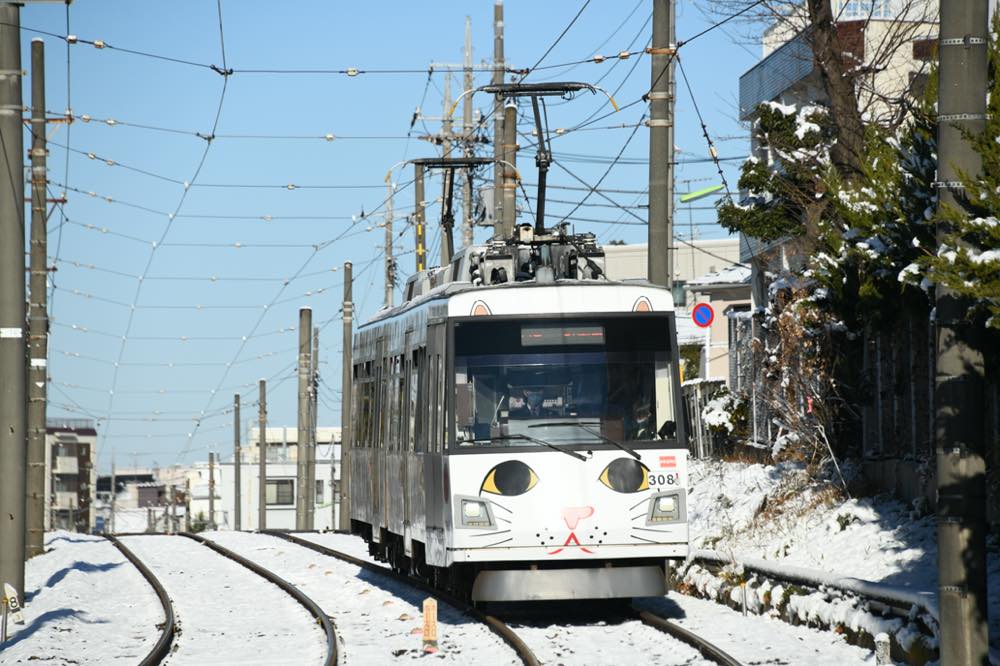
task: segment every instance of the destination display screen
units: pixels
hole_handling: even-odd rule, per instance
[[[601,345],[605,343],[604,327],[600,325],[574,324],[554,324],[544,324],[522,325],[521,330],[521,343],[522,347],[543,346],[576,345],[586,344]]]

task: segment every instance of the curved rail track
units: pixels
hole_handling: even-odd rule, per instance
[[[740,662],[717,646],[696,634],[666,619],[648,611],[639,609],[634,609],[637,617],[642,623],[661,631],[689,645],[699,651],[705,658],[715,662],[721,666],[743,666]]]
[[[419,580],[398,573],[389,568],[298,537],[283,531],[265,530],[262,533],[282,539],[327,556],[332,557],[421,590],[481,622],[508,644],[526,666],[540,666],[540,662],[524,641],[506,624],[494,616],[488,615],[459,599],[434,588]]]
[[[172,603],[161,583],[142,561],[116,537],[111,535],[104,536],[133,564],[152,587],[160,601],[165,617],[161,634],[153,648],[140,662],[140,666],[152,666],[158,664],[170,653],[176,629],[176,620]]]
[[[332,621],[314,601],[289,582],[256,563],[212,541],[194,533],[179,533],[185,537],[197,541],[223,556],[234,561],[252,571],[280,588],[291,596],[311,614],[315,617],[325,633],[327,645],[327,656],[324,662],[324,666],[335,666],[338,662],[337,639],[335,626]]]

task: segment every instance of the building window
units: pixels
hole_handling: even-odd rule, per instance
[[[265,501],[266,505],[285,506],[290,506],[294,505],[294,479],[277,479],[267,481],[265,491]]]
[[[315,504],[322,504],[324,500],[324,489],[325,483],[321,480],[315,480]]]
[[[684,307],[687,303],[687,294],[685,287],[686,281],[674,279],[672,293],[675,307]]]

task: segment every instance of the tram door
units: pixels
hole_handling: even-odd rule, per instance
[[[426,492],[426,558],[430,565],[445,566],[446,549],[444,516],[445,512],[444,468],[442,455],[446,425],[444,416],[447,412],[445,405],[445,338],[446,330],[444,320],[428,325],[427,356],[429,378],[428,387],[428,406],[430,410],[427,435],[427,451],[424,457],[424,477]]]

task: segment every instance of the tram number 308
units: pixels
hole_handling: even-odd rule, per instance
[[[648,478],[649,486],[653,487],[656,486],[672,486],[678,484],[678,479],[676,475],[672,474],[663,474],[649,473]]]

